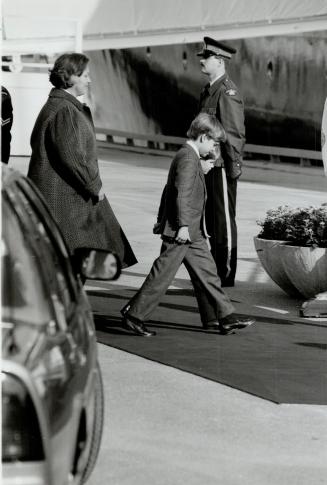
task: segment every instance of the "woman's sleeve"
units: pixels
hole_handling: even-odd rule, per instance
[[[50,147],[56,154],[55,160],[58,165],[57,169],[61,171],[62,175],[71,186],[93,197],[98,195],[102,185],[100,177],[96,155],[96,141],[88,145],[87,140],[94,135],[80,111],[75,110],[68,106],[63,106],[56,114],[49,126],[49,135],[51,140]],[[93,145],[94,151],[88,152],[88,146]],[[52,153],[50,160],[54,158]]]

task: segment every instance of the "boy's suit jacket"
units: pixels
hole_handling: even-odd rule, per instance
[[[158,217],[159,229],[156,231],[166,237],[175,238],[178,230],[182,226],[188,226],[191,241],[198,235],[200,228],[203,230],[206,195],[206,188],[204,176],[198,155],[190,145],[185,144],[176,154],[171,164],[166,185],[162,194]]]

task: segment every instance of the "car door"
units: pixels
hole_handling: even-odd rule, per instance
[[[55,316],[55,322],[53,330],[48,336],[48,355],[52,356],[52,360],[56,357],[64,362],[65,374],[56,379],[51,379],[48,383],[47,400],[50,424],[52,429],[52,445],[54,452],[52,456],[52,466],[55,475],[65,469],[68,473],[73,465],[75,454],[75,446],[88,390],[91,386],[92,372],[96,362],[95,345],[95,334],[91,311],[81,284],[74,273],[66,245],[59,231],[43,201],[26,179],[19,179],[17,197],[25,209],[29,219],[28,225],[34,228],[34,238],[37,242],[40,257],[42,261],[42,270],[49,297]]]

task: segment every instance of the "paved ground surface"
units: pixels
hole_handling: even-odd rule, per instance
[[[97,466],[89,481],[90,485],[185,485],[315,485],[327,483],[327,408],[323,406],[293,405],[278,405],[211,381],[99,344],[100,362],[103,370],[106,398],[106,419],[103,439]],[[239,261],[236,286],[227,290],[240,313],[268,315],[287,320],[299,318],[298,312],[301,301],[289,298],[264,273],[257,259],[253,244],[253,237],[258,231],[256,220],[264,216],[267,209],[284,204],[295,206],[319,205],[327,200],[327,185],[321,169],[255,162],[246,163],[238,195]],[[169,165],[169,158],[112,150],[102,150],[100,167],[107,196],[138,257],[139,263],[125,272],[116,284],[133,288],[140,286],[159,250],[160,240],[151,233],[161,192],[164,185]],[[186,272],[181,268],[173,283],[173,288],[190,288]],[[27,159],[14,159],[11,163],[25,172]]]

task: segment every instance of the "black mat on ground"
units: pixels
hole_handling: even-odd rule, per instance
[[[289,322],[276,319],[265,319],[259,318],[255,324],[226,337],[212,332],[203,331],[199,324],[177,323],[191,315],[190,321],[197,321],[195,299],[184,297],[183,304],[170,303],[181,300],[171,297],[159,306],[154,319],[147,323],[148,327],[157,331],[157,337],[145,338],[132,335],[120,327],[119,310],[127,300],[126,296],[112,293],[104,295],[92,290],[89,294],[95,317],[98,341],[102,343],[137,355],[220,383],[277,403],[318,404],[327,405],[327,327],[325,323],[297,322]],[[180,311],[184,312],[182,319],[177,316]]]

